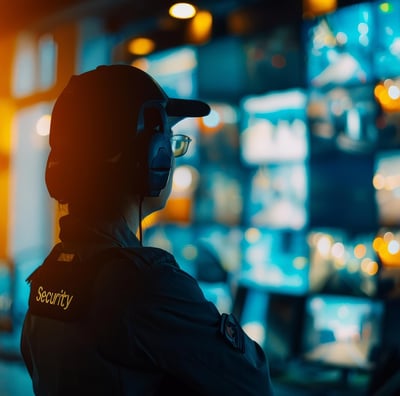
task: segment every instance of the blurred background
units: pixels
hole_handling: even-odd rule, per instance
[[[399,364],[399,302],[396,287],[400,277],[400,0],[383,1],[297,0],[264,1],[258,0],[205,0],[176,4],[169,0],[74,0],[0,1],[0,392],[1,396],[32,395],[32,390],[19,353],[19,338],[29,290],[25,279],[41,262],[58,237],[59,208],[48,196],[44,181],[52,105],[72,74],[82,73],[101,64],[121,63],[136,65],[154,76],[170,96],[199,98],[210,103],[212,110],[207,118],[182,120],[173,131],[191,136],[194,142],[187,155],[178,160],[168,207],[144,220],[144,244],[159,246],[173,253],[182,268],[198,279],[205,294],[223,312],[234,312],[248,334],[267,351],[277,395],[368,395],[392,374]]]

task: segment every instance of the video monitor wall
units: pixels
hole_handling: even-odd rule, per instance
[[[308,22],[305,26],[305,49],[307,56],[307,82],[311,87],[345,86],[362,84],[373,81],[374,77],[372,66],[372,55],[374,47],[375,32],[374,13],[374,7],[372,3],[365,2],[340,9]]]
[[[305,313],[302,331],[301,350],[300,356],[305,361],[324,366],[351,369],[371,370],[375,365],[383,337],[384,303],[380,300],[357,297],[325,295],[309,295],[305,302]]]
[[[241,106],[243,115],[240,137],[240,149],[241,159],[247,173],[246,194],[244,198],[244,224],[249,226],[299,230],[305,227],[307,223],[306,209],[308,184],[307,165],[307,160],[309,152],[308,131],[306,123],[306,94],[301,89],[294,89],[283,92],[249,97],[244,99]]]
[[[244,185],[245,173],[239,162],[239,137],[237,109],[233,106],[225,103],[211,103],[211,111],[209,115],[200,120],[199,135],[196,144],[200,160],[199,165],[200,175],[199,182],[194,199],[194,222],[201,224],[210,224],[214,223],[235,226],[240,225],[242,220]]]
[[[400,151],[398,150],[379,151],[375,157],[375,171],[373,181],[378,209],[378,219],[380,227],[391,227],[400,228]]]
[[[304,162],[298,163],[272,164],[253,169],[247,170],[247,179],[244,179],[245,191],[244,197],[243,222],[246,226],[263,227],[269,227],[275,229],[284,229],[301,230],[306,226],[308,221],[307,208],[307,201],[308,193],[307,189],[308,169]]]
[[[309,286],[309,269],[308,250],[305,232],[294,232],[290,230],[272,230],[268,228],[255,228],[246,228],[241,246],[242,254],[242,264],[240,273],[236,279],[240,284],[263,289],[266,292],[277,293],[291,295],[302,295],[308,292]]]
[[[360,234],[354,235],[346,233],[343,229],[324,229],[314,230],[308,234],[309,254],[310,263],[309,274],[309,291],[312,293],[321,293],[340,295],[374,297],[378,294],[378,276],[380,264],[375,248],[375,232],[370,234]]]
[[[307,118],[310,131],[310,157],[319,156],[325,156],[329,154],[343,152],[355,155],[360,154],[372,154],[379,146],[380,132],[377,124],[380,113],[380,108],[374,97],[374,85],[369,84],[349,87],[338,86],[330,89],[310,89],[307,104]]]
[[[375,10],[375,34],[376,32],[375,47],[373,53],[374,69],[376,78],[381,79],[400,77],[400,28],[399,24],[400,16],[400,5],[398,1],[392,1],[384,2],[376,0],[374,4]]]
[[[385,46],[396,49],[397,28],[389,29],[398,7],[386,12],[378,3],[370,2],[341,8],[331,14],[306,22],[305,50],[307,57],[307,89],[295,87],[255,94],[242,97],[237,109],[229,100],[211,103],[211,115],[200,120],[185,120],[176,126],[178,133],[190,133],[193,141],[187,156],[177,160],[178,167],[187,165],[196,171],[196,183],[191,200],[189,221],[192,227],[219,225],[242,228],[244,236],[248,230],[257,229],[261,236],[257,241],[243,239],[243,256],[242,271],[245,278],[255,280],[263,270],[268,276],[258,278],[258,285],[268,279],[269,287],[279,287],[286,283],[288,293],[305,293],[309,287],[307,253],[298,245],[293,249],[292,241],[305,239],[303,230],[320,228],[344,230],[350,241],[358,234],[364,235],[376,230],[379,223],[378,208],[373,181],[376,170],[375,150],[380,146],[381,130],[378,121],[380,109],[374,97],[374,86],[376,75],[374,48],[379,33],[383,28],[386,34],[379,38]],[[233,61],[245,50],[239,38],[228,38],[197,49],[187,48],[163,53],[147,58],[149,69],[171,96],[208,96],[213,99],[213,91],[218,85],[205,80],[206,76],[224,75],[222,68],[213,74],[209,71],[208,55],[225,47]],[[257,49],[266,55],[270,50],[266,41],[246,41],[247,56],[252,56]],[[233,76],[245,75],[252,64],[245,65],[239,62],[228,68]],[[237,98],[245,92],[241,82],[234,79],[236,86],[227,87],[226,99],[231,94]],[[258,251],[261,258],[254,261],[252,251]],[[358,279],[364,281],[364,272],[358,272]],[[183,59],[183,67],[177,67],[179,59]],[[284,58],[274,57],[277,64]],[[386,61],[381,58],[382,71]],[[269,237],[275,242],[269,247]],[[285,279],[275,284],[275,279]],[[352,246],[352,241],[344,246]]]
[[[155,246],[163,249],[173,254],[179,267],[198,280],[200,286],[206,298],[215,303],[220,312],[229,312],[232,307],[232,295],[228,279],[230,275],[238,270],[241,264],[242,258],[240,247],[240,243],[243,237],[241,229],[237,227],[226,226],[215,223],[199,225],[169,223],[147,228],[144,233],[143,246]]]
[[[241,104],[242,115],[240,139],[240,150],[243,163],[247,166],[255,166],[264,165],[269,163],[302,162],[308,158],[308,135],[306,115],[307,94],[299,88],[285,91],[268,93],[264,95],[252,96],[244,98]]]
[[[232,311],[239,321],[247,335],[259,343],[259,344],[267,354],[270,365],[272,369],[277,370],[284,368],[287,363],[293,358],[297,358],[299,351],[298,345],[301,335],[299,331],[302,321],[302,317],[304,306],[304,297],[300,296],[270,293],[271,292],[264,289],[241,284],[238,288]]]
[[[300,24],[291,23],[279,26],[266,26],[268,31],[255,35],[242,36],[233,34],[214,39],[197,48],[198,60],[198,67],[199,95],[210,100],[238,104],[244,96],[264,94],[266,92],[291,89],[293,87],[305,87],[305,75],[300,29]]]
[[[378,107],[373,96],[373,87],[369,85],[354,87],[338,87],[327,90],[311,90],[307,107],[310,133],[309,186],[309,205],[308,210],[310,228],[319,227],[344,228],[347,232],[360,233],[371,232],[377,228],[377,210],[372,180],[374,175],[374,154],[379,142],[379,132],[376,125]]]
[[[143,58],[139,58],[134,62],[134,66],[141,68],[153,77],[160,85],[169,97],[188,98],[194,98],[198,96],[197,62],[197,53],[194,48],[187,46],[176,48],[153,53]]]

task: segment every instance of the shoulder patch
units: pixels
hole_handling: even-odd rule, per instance
[[[82,262],[76,254],[72,252],[65,252],[56,247],[49,255],[44,262],[27,280],[30,285],[29,306],[30,312],[36,315],[63,321],[73,321],[78,320],[86,314],[91,298],[93,281],[97,275],[101,267],[102,260],[97,261],[92,259]]]
[[[245,336],[244,332],[239,323],[233,314],[227,314],[225,313],[221,315],[220,325],[219,329],[220,333],[229,344],[234,348],[238,350],[243,353],[245,352]]]

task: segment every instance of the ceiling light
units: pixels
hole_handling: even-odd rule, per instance
[[[180,19],[189,19],[193,17],[196,13],[196,9],[192,4],[188,3],[182,3],[177,3],[171,6],[169,10],[169,15],[175,18]]]

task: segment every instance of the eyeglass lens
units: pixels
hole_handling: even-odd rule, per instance
[[[172,135],[171,140],[172,150],[174,157],[178,157],[183,156],[187,152],[191,139],[191,138],[185,135]]]

